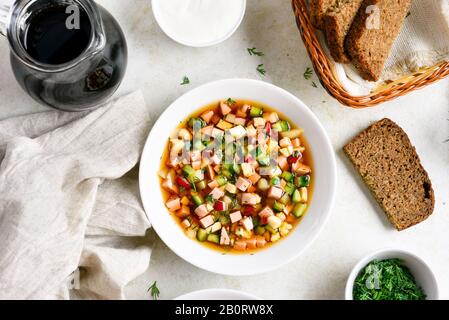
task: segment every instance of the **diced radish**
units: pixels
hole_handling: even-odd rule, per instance
[[[267,122],[265,126],[265,131],[268,136],[271,136],[272,132],[272,127],[270,122]]]
[[[215,201],[214,206],[214,210],[221,212],[226,211],[227,209],[227,204],[223,201]]]
[[[260,222],[262,224],[266,224],[268,223],[268,219],[269,217],[275,215],[270,207],[266,207],[261,211],[259,212]]]
[[[195,209],[195,213],[200,219],[204,217],[209,214],[210,211],[208,209],[206,204],[202,204]]]
[[[191,186],[189,182],[184,177],[178,176],[176,178],[176,182],[178,185],[179,186],[185,188],[186,190],[190,190],[191,188]]]
[[[244,206],[243,209],[243,215],[246,216],[252,216],[254,215],[256,210],[255,209],[253,206]]]
[[[248,189],[251,184],[251,182],[249,180],[242,177],[239,177],[236,183],[236,187],[240,190],[244,192]]]
[[[173,193],[177,194],[179,191],[177,185],[176,185],[169,179],[167,179],[162,182],[162,187],[168,191],[172,193]]]
[[[268,194],[268,198],[270,198],[278,200],[282,197],[283,193],[284,193],[282,189],[278,188],[279,187],[272,186],[269,191]]]
[[[257,240],[256,238],[253,238],[246,240],[248,250],[249,249],[256,249],[257,247]]]
[[[225,192],[217,187],[215,187],[210,194],[214,200],[218,200],[219,199],[225,195]]]
[[[302,158],[302,154],[299,152],[294,153],[292,156],[291,155],[288,159],[288,163],[291,165],[296,163]]]
[[[225,116],[230,113],[231,113],[232,110],[226,102],[222,101],[220,104],[220,109],[223,116]]]
[[[210,123],[211,120],[214,115],[214,112],[210,110],[211,111],[207,111],[202,114],[201,117],[206,123]]]
[[[249,231],[253,230],[254,229],[254,225],[253,222],[252,217],[245,217],[242,221],[241,223],[246,230]]]
[[[240,251],[245,251],[247,247],[247,242],[243,240],[239,240],[237,241],[236,241],[234,245],[234,249]]]
[[[241,201],[243,205],[255,205],[261,202],[261,198],[258,194],[250,193],[244,193],[243,192]]]
[[[241,212],[239,211],[237,211],[232,213],[231,212],[230,217],[231,223],[235,223],[241,220],[242,218]]]
[[[212,216],[210,215],[209,215],[205,217],[200,220],[200,223],[203,228],[207,228],[214,224],[214,220]]]
[[[185,206],[182,206],[180,210],[176,211],[175,215],[180,218],[185,218],[189,216],[190,216],[190,209],[189,207],[184,205]]]
[[[224,227],[223,226],[221,230],[220,245],[229,245],[230,243],[230,238],[228,233]]]
[[[176,197],[177,198],[170,198],[166,203],[166,205],[169,210],[169,211],[174,212],[180,209],[181,207],[181,205],[180,198]]]

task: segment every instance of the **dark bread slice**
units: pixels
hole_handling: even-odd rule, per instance
[[[330,7],[336,4],[339,0],[311,0],[309,1],[310,13],[313,25],[317,28],[323,30],[324,28],[324,22],[323,20],[324,16]]]
[[[400,32],[403,23],[410,8],[412,0],[364,0],[345,40],[345,47],[354,65],[359,71],[364,80],[375,81],[379,80],[395,40]],[[376,22],[379,22],[378,26]]]
[[[324,17],[324,31],[330,52],[335,61],[341,63],[349,63],[350,59],[345,52],[345,40],[352,24],[363,1],[364,0],[340,0],[328,10]]]
[[[400,231],[408,228],[425,220],[433,213],[435,200],[431,182],[426,171],[422,166],[418,156],[406,133],[395,123],[389,119],[384,119],[371,126],[360,134],[351,142],[344,147],[344,151],[352,162],[393,225]]]

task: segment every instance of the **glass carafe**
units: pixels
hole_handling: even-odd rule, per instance
[[[127,62],[127,47],[125,38],[119,25],[109,12],[91,0],[17,0],[8,5],[4,4],[5,0],[0,0],[0,32],[7,37],[10,48],[10,60],[15,77],[23,89],[33,98],[39,102],[58,109],[68,111],[81,111],[98,106],[113,94],[119,86],[125,73]],[[64,57],[77,54],[66,61],[52,55],[48,61],[40,58],[39,54],[31,54],[32,49],[27,37],[43,38],[39,19],[47,23],[42,17],[48,16],[52,18],[53,11],[64,13],[63,8],[67,16],[67,30],[61,28],[57,30],[59,34],[47,25],[50,35],[46,35],[46,46],[37,43],[34,47],[45,51],[53,48],[52,42],[62,47],[61,39],[68,40],[64,44],[68,50],[62,50]],[[86,40],[82,48],[77,48],[78,42],[74,42],[72,38],[65,39],[66,32],[73,32],[69,29],[80,28],[79,23],[80,11],[85,20]],[[50,32],[54,32],[54,38]]]

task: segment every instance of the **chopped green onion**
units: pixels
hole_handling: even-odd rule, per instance
[[[252,107],[250,111],[250,115],[252,118],[261,117],[263,114],[263,110],[262,108]]]

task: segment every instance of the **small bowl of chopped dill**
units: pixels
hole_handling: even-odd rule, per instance
[[[353,269],[347,281],[345,294],[346,300],[438,300],[439,295],[437,282],[434,274],[428,265],[419,257],[407,251],[391,249],[387,249],[378,251],[367,256],[361,260]]]

